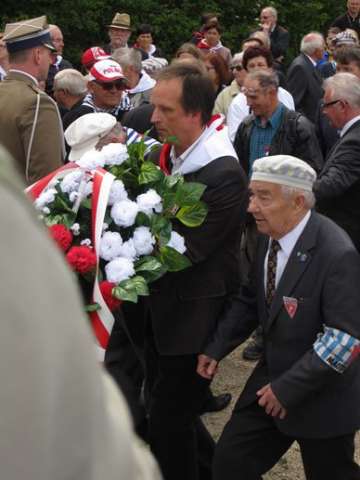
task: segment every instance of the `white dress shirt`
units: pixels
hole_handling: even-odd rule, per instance
[[[289,258],[298,240],[310,218],[311,214],[311,211],[308,211],[301,221],[289,232],[280,239],[278,241],[280,245],[281,249],[277,252],[277,262],[275,284],[276,289],[287,264]],[[264,264],[264,287],[266,291],[267,277],[267,267],[270,244],[272,239],[270,237],[268,249],[265,257]]]

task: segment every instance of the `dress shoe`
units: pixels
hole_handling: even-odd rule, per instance
[[[252,341],[248,346],[244,348],[243,353],[243,359],[251,361],[255,361],[259,360],[262,356],[263,352],[263,344],[256,341]]]
[[[233,396],[229,393],[225,393],[215,396],[211,396],[207,398],[203,406],[202,412],[200,413],[204,413],[217,412],[222,410],[228,406]]]

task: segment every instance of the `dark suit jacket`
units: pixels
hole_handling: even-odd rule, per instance
[[[307,56],[301,53],[298,57],[296,57],[289,67],[287,75],[287,83],[289,92],[292,94],[295,104],[295,110],[300,112],[307,116],[309,120],[315,123],[316,114],[318,103],[323,94],[322,84],[322,80],[320,75]]]
[[[201,182],[207,186],[202,199],[208,205],[209,211],[204,224],[197,228],[188,228],[179,223],[176,228],[186,239],[187,255],[193,263],[192,267],[183,271],[166,275],[152,285],[151,294],[148,299],[154,336],[159,353],[165,355],[178,355],[199,353],[215,328],[217,319],[228,297],[237,290],[240,283],[239,262],[240,237],[248,200],[246,176],[235,157],[220,157],[194,173],[185,175],[185,181]]]
[[[360,252],[360,119],[335,144],[329,153],[324,166],[314,186],[314,191],[317,201],[317,208],[319,212],[329,217],[339,225],[346,230],[357,248]]]
[[[313,213],[292,252],[280,281],[269,314],[266,307],[264,289],[264,261],[268,246],[268,237],[262,237],[259,242],[256,260],[254,284],[235,298],[232,307],[219,322],[219,327],[212,343],[204,351],[212,358],[220,359],[246,339],[259,322],[264,327],[265,347],[264,356],[255,369],[238,401],[237,409],[256,400],[256,391],[269,382],[277,398],[289,412],[284,420],[275,420],[278,428],[285,434],[299,438],[322,438],[338,436],[353,432],[360,427],[360,362],[358,358],[340,375],[317,356],[313,349],[313,344],[324,325],[344,331],[360,339],[360,297],[358,289],[360,274],[360,257],[345,232],[330,220],[316,213]],[[284,297],[291,297],[297,300],[296,314],[291,318],[284,305]]]
[[[274,60],[281,56],[285,56],[289,45],[289,32],[284,28],[277,24],[274,29],[270,34],[271,50]]]

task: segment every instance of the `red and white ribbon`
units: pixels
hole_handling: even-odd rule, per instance
[[[97,259],[97,274],[99,267],[99,259],[100,245],[103,228],[104,220],[110,192],[115,176],[101,168],[97,168],[93,173],[92,213],[92,240]],[[93,302],[99,303],[100,310],[89,313],[93,329],[98,343],[97,348],[98,356],[99,360],[103,361],[106,349],[114,323],[114,317],[110,310],[106,304],[100,291],[99,284],[98,275],[96,275],[94,283],[93,294]]]

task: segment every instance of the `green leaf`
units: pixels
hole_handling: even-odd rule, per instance
[[[149,216],[142,212],[139,212],[136,217],[135,222],[137,226],[147,226],[149,227],[151,223]]]
[[[190,260],[185,256],[181,254],[171,247],[166,246],[160,248],[160,255],[159,257],[163,264],[167,267],[168,271],[173,272],[180,271],[191,266]]]
[[[183,184],[179,185],[176,192],[175,201],[179,206],[191,206],[198,202],[202,196],[206,188],[206,185],[200,183],[194,182],[184,182]]]
[[[164,174],[155,164],[151,162],[146,161],[142,164],[141,169],[141,171],[139,177],[139,183],[141,184],[145,184],[159,181],[163,178]]]
[[[51,215],[46,216],[44,220],[45,223],[48,227],[57,224],[63,224],[68,228],[70,228],[73,224],[76,218],[76,213],[74,212],[70,212],[72,213],[68,213]]]
[[[189,227],[196,227],[201,225],[205,219],[208,211],[207,205],[203,202],[199,202],[194,205],[181,208],[176,214],[176,218],[180,221],[185,225]]]
[[[81,206],[83,207],[91,210],[92,204],[91,198],[84,198],[81,202]]]
[[[184,183],[184,178],[179,174],[173,174],[175,175],[171,175],[165,176],[164,183],[167,188],[173,188],[175,185]]]
[[[65,210],[65,212],[72,212],[72,205],[69,205],[65,199],[60,195],[56,195],[54,202],[52,204],[52,208],[54,208],[58,210]]]
[[[112,293],[112,295],[116,298],[120,300],[127,301],[129,301],[133,303],[137,303],[138,299],[138,296],[136,292],[133,288],[129,289],[125,286],[123,286],[123,282],[121,282],[118,286],[113,288]]]
[[[150,227],[152,232],[160,242],[161,245],[167,244],[170,239],[172,228],[172,224],[168,219],[161,215],[154,214],[151,219],[151,227]]]
[[[139,295],[144,296],[149,295],[148,287],[145,279],[141,275],[137,275],[129,279],[120,282],[118,286],[114,287],[112,291],[113,296],[121,300],[130,302],[137,303]]]
[[[156,280],[165,274],[167,270],[165,266],[155,257],[151,256],[145,256],[136,262],[134,266],[136,273],[141,273],[142,277],[144,277],[149,283]]]
[[[163,206],[164,210],[172,210],[175,205],[175,196],[176,194],[172,192],[167,192],[163,194]]]
[[[95,304],[89,304],[85,306],[85,311],[90,313],[91,312],[97,311],[101,309],[100,305],[97,303],[93,303]]]

